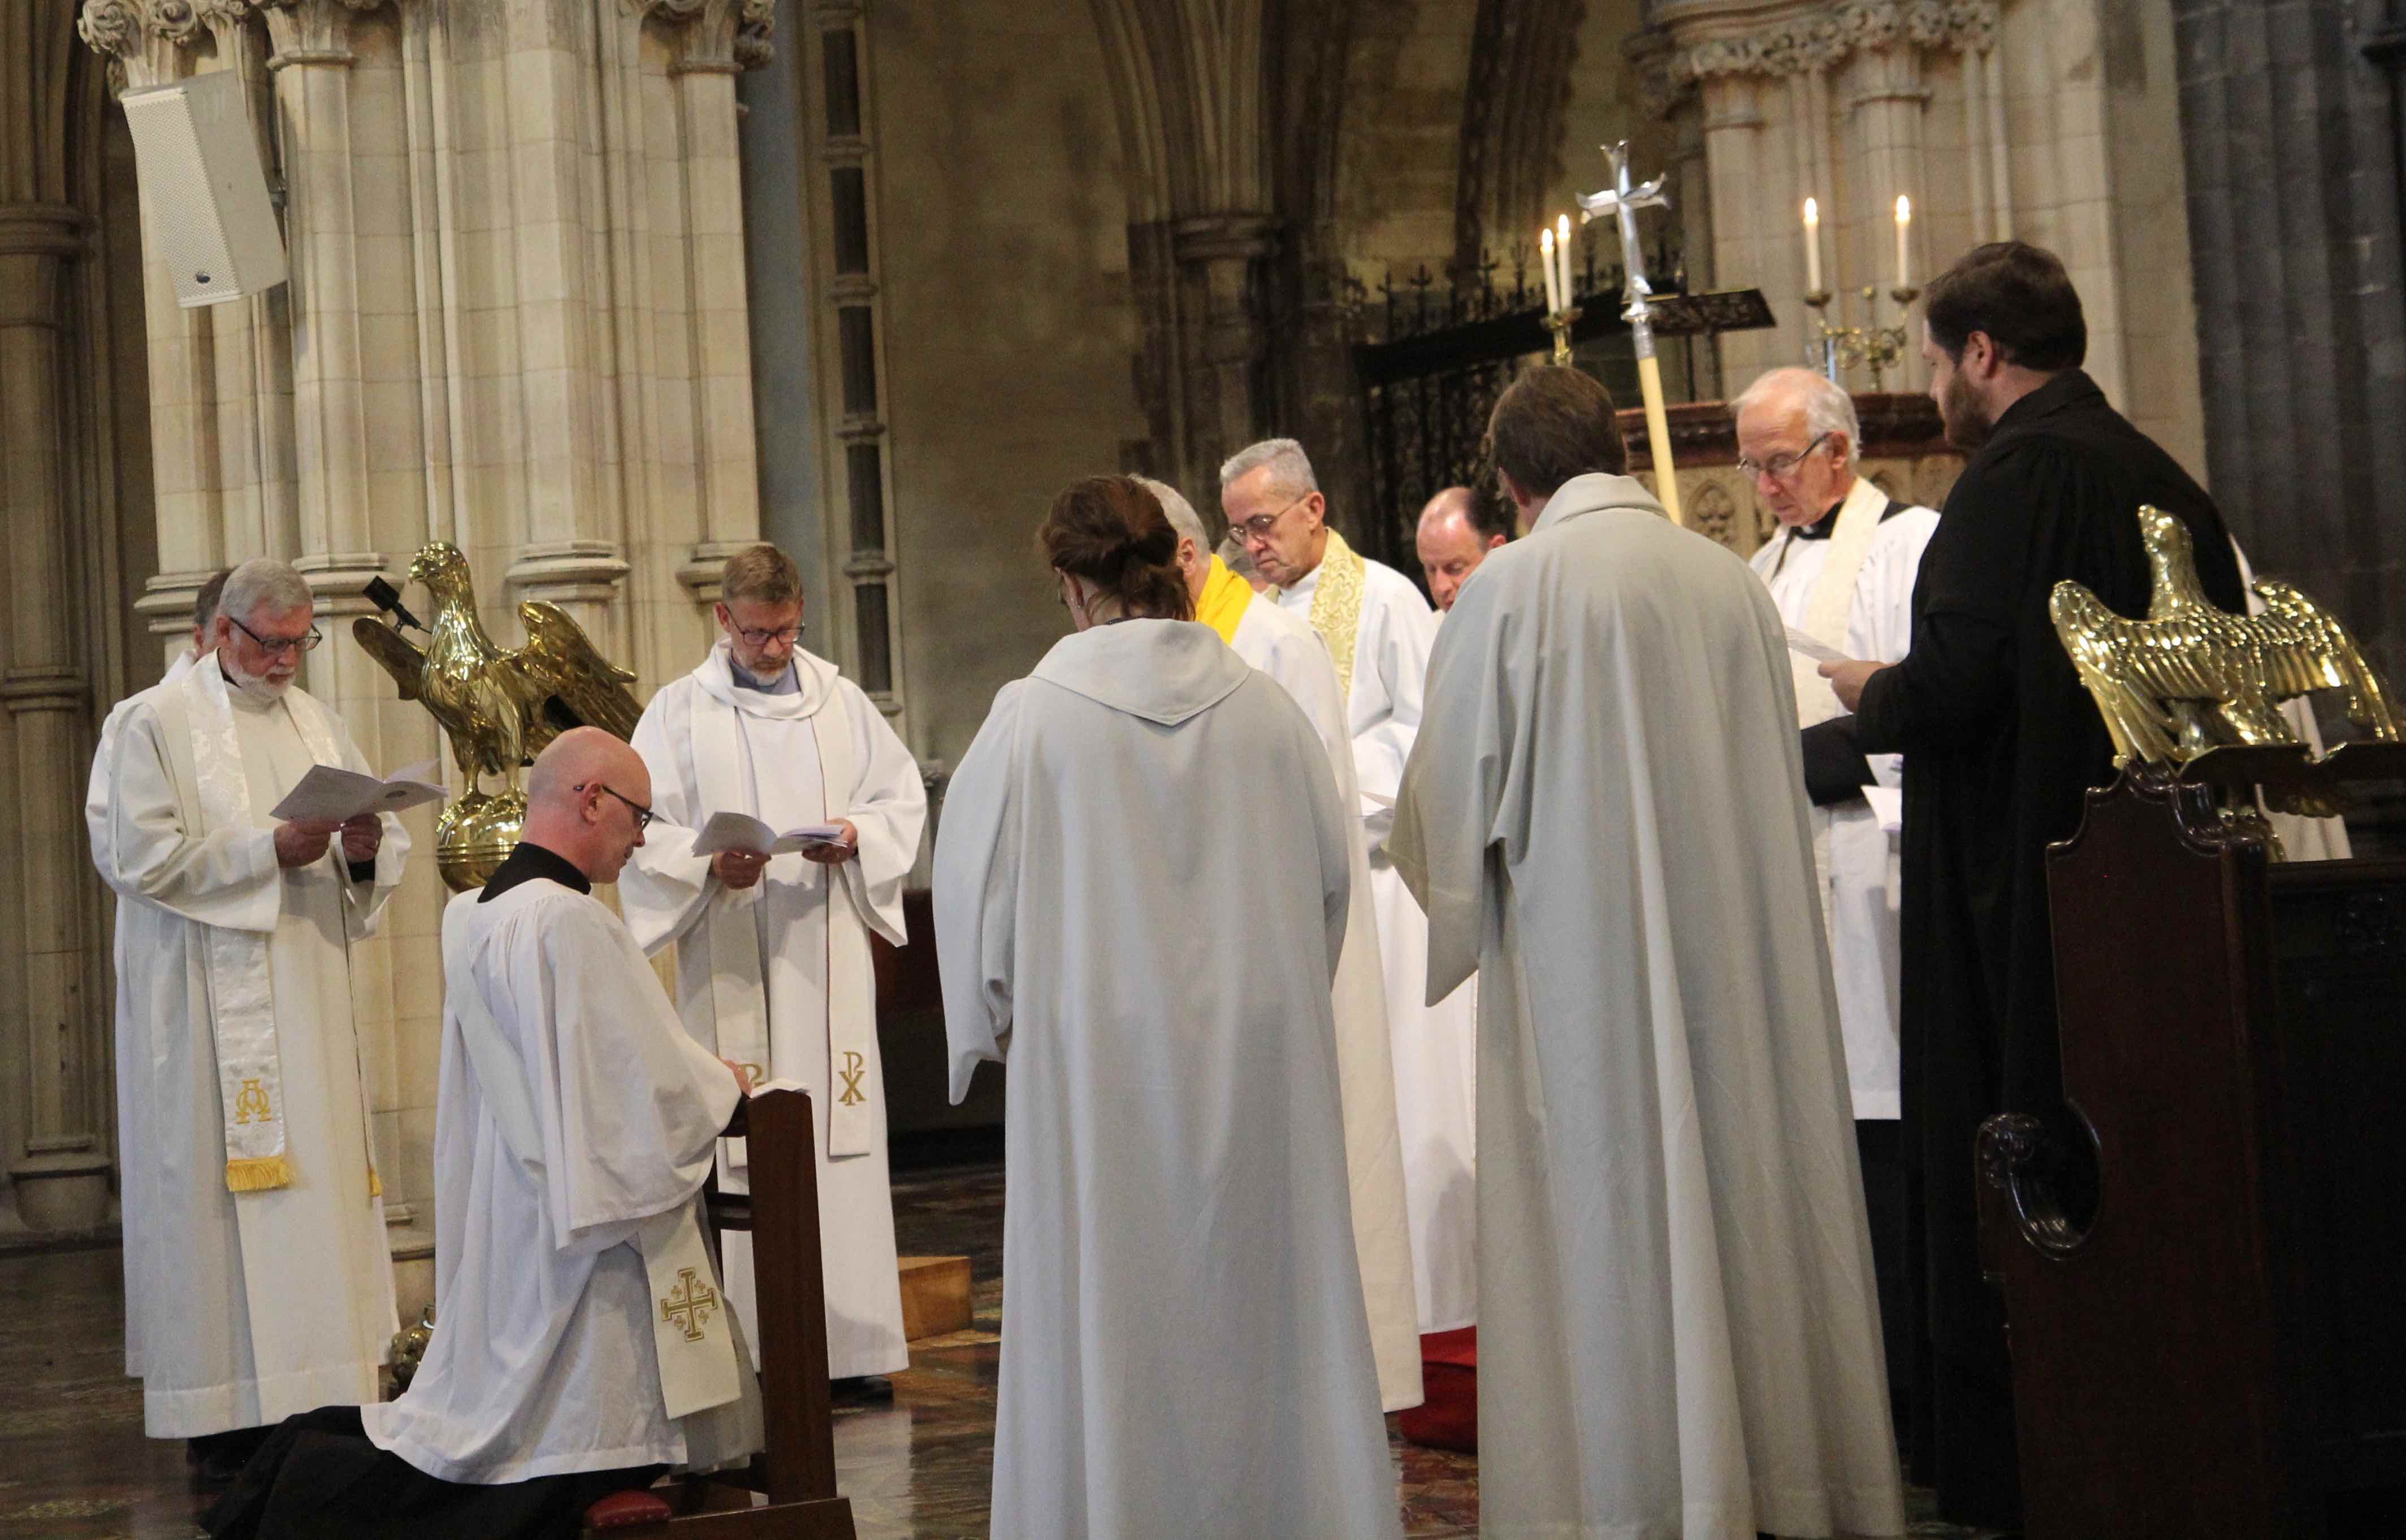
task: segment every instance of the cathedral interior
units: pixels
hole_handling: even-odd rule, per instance
[[[1961,460],[1942,438],[1905,293],[1980,242],[2019,237],[2060,255],[2087,306],[2089,374],[2211,491],[2254,565],[2328,601],[2393,679],[2406,670],[2405,0],[0,0],[0,1284],[18,1380],[51,1389],[0,1414],[0,1448],[132,1450],[79,1486],[0,1459],[0,1530],[29,1534],[189,1534],[180,1470],[144,1467],[107,1355],[38,1367],[113,1281],[115,1117],[110,899],[87,854],[80,802],[102,719],[180,648],[197,586],[222,566],[273,555],[307,575],[328,639],[304,676],[381,770],[434,758],[444,745],[349,632],[430,542],[465,552],[487,629],[514,644],[520,600],[557,602],[649,694],[701,655],[727,558],[765,538],[801,567],[810,647],[869,692],[923,767],[933,807],[999,685],[1025,673],[1064,628],[1030,531],[1065,482],[1120,470],[1170,481],[1215,524],[1222,459],[1273,432],[1308,445],[1341,532],[1408,572],[1421,502],[1479,473],[1479,427],[1501,383],[1545,346],[1538,232],[1571,214],[1576,360],[1635,406],[1624,249],[1577,201],[1611,179],[1608,146],[1668,188],[1639,254],[1656,293],[1724,300],[1661,346],[1690,524],[1745,555],[1774,528],[1740,471],[1724,401],[1762,370],[1840,352],[1875,481],[1936,506]],[[935,1347],[904,1379],[902,1427],[856,1420],[840,1449],[866,1533],[983,1533],[983,1498],[917,1511],[895,1491],[975,1440],[976,1394],[991,1395],[996,1097],[945,1106],[941,1019],[923,1001],[881,1019],[896,1148],[966,1188],[897,1193],[928,1244],[979,1258],[980,1329]],[[174,191],[141,179],[122,97],[222,71],[239,82],[290,270],[288,283],[187,309],[153,232]],[[430,1297],[443,884],[426,861],[350,965],[404,1316]],[[1471,1533],[1466,1473],[1418,1453],[1419,1535]],[[2394,850],[2395,796],[2357,810],[2359,849]],[[406,816],[431,851],[432,808]]]

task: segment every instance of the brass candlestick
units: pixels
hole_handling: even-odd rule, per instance
[[[1571,329],[1583,315],[1583,310],[1576,305],[1569,305],[1563,309],[1550,313],[1544,320],[1552,336],[1553,342],[1550,361],[1555,366],[1569,366],[1572,360]]]
[[[1882,327],[1877,324],[1878,286],[1862,287],[1860,293],[1870,308],[1871,325],[1861,327],[1833,327],[1827,322],[1826,308],[1834,296],[1828,290],[1814,290],[1803,297],[1815,313],[1815,322],[1822,350],[1822,371],[1834,382],[1846,371],[1862,365],[1871,369],[1875,392],[1884,389],[1884,372],[1900,366],[1906,355],[1908,336],[1906,326]],[[1905,285],[1887,291],[1902,312],[1908,310],[1920,290]]]

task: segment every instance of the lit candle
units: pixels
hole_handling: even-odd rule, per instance
[[[1895,201],[1896,262],[1896,287],[1901,290],[1910,287],[1909,239],[1909,229],[1912,214],[1909,196],[1900,194]]]
[[[1572,276],[1570,222],[1565,213],[1558,217],[1556,232],[1556,258],[1560,265],[1560,287],[1564,307],[1568,308],[1577,298]]]
[[[1822,288],[1819,237],[1819,217],[1817,199],[1809,196],[1804,200],[1803,210],[1804,237],[1808,278],[1807,293],[1819,293]]]
[[[1552,228],[1541,228],[1540,248],[1541,263],[1544,273],[1550,315],[1558,314],[1564,307],[1559,289],[1559,278],[1555,264],[1555,237]]]

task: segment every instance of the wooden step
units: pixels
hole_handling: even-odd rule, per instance
[[[899,1259],[902,1314],[906,1339],[914,1340],[969,1329],[973,1321],[970,1264],[967,1257],[904,1257]]]

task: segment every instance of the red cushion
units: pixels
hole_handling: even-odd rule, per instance
[[[589,1505],[585,1516],[586,1528],[596,1531],[667,1522],[672,1516],[672,1510],[665,1499],[650,1490],[632,1490],[613,1494]]]
[[[1477,1452],[1477,1352],[1476,1327],[1422,1336],[1423,1405],[1398,1414],[1398,1430],[1407,1441],[1422,1446],[1473,1453]]]

